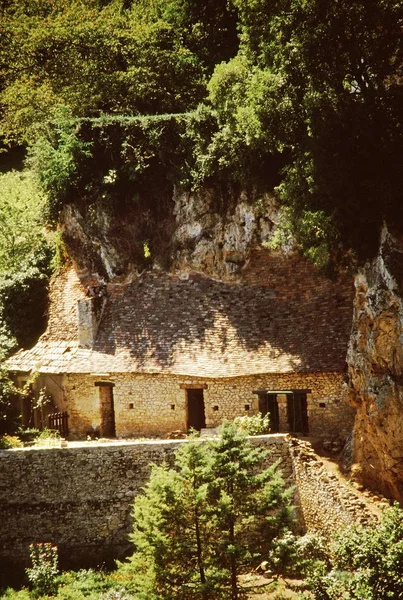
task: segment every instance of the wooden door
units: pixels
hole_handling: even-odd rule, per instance
[[[272,394],[265,392],[261,392],[263,393],[259,393],[259,412],[264,416],[269,414],[270,422],[270,430],[273,434],[279,431],[279,412],[277,398],[277,394]]]
[[[287,411],[289,428],[289,432],[308,434],[308,425],[307,402],[307,398],[305,393],[295,393],[287,396]]]
[[[187,427],[188,429],[192,428],[198,431],[206,427],[204,398],[203,393],[203,389],[187,389]]]
[[[110,438],[116,436],[114,403],[113,390],[113,385],[101,385],[99,388],[101,423],[100,432],[102,437]]]

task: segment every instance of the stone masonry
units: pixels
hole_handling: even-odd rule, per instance
[[[72,268],[62,271],[51,285],[48,329],[33,349],[21,351],[7,361],[8,369],[21,381],[26,381],[31,373],[41,374],[35,385],[37,394],[43,386],[51,394],[55,411],[68,411],[71,437],[77,438],[89,435],[108,437],[132,437],[146,435],[161,435],[195,425],[189,417],[190,410],[189,389],[199,388],[198,401],[202,402],[202,424],[195,428],[215,427],[223,420],[246,414],[256,414],[259,408],[258,392],[275,393],[278,406],[279,431],[303,432],[327,437],[346,436],[352,428],[353,410],[344,400],[345,355],[351,322],[351,286],[348,281],[330,282],[297,254],[286,256],[261,250],[252,251],[238,281],[219,281],[197,273],[170,274],[150,271],[126,281],[99,285],[95,277],[81,276]],[[290,427],[290,395],[303,393],[304,426]],[[100,289],[103,295],[93,295]]]
[[[117,437],[123,438],[165,434],[177,430],[187,431],[187,389],[198,388],[203,389],[206,423],[207,428],[217,427],[224,419],[231,420],[238,415],[252,415],[258,413],[258,397],[255,391],[260,389],[275,390],[305,389],[311,390],[307,395],[309,434],[321,437],[346,437],[351,429],[354,411],[344,403],[342,387],[342,373],[319,373],[299,374],[289,373],[222,379],[196,378],[157,374],[153,375],[137,374],[88,375],[72,374],[64,377],[62,386],[57,390],[53,387],[55,393],[59,392],[58,404],[69,413],[70,436],[78,438],[100,431],[101,419],[99,389],[95,384],[101,381],[114,383],[113,394]],[[280,414],[280,431],[288,432],[286,396],[278,393],[277,397]]]
[[[29,543],[48,541],[58,546],[61,567],[81,568],[100,564],[124,557],[132,549],[127,537],[131,529],[131,505],[147,481],[150,471],[150,463],[171,462],[174,450],[187,441],[177,440],[129,442],[97,444],[90,442],[66,448],[0,450],[0,513],[2,517],[0,532],[0,584],[27,565]],[[269,449],[268,465],[279,459],[285,480],[289,485],[296,484],[295,500],[299,531],[317,531],[328,536],[341,527],[357,521],[367,523],[374,517],[357,498],[351,488],[326,472],[326,466],[316,457],[307,444],[283,434],[252,438],[253,442]]]

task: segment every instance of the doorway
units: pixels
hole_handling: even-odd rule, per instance
[[[203,389],[186,389],[187,397],[187,429],[193,428],[198,431],[206,427],[205,410],[204,397],[203,393]]]
[[[100,410],[101,421],[100,428],[100,433],[102,437],[108,438],[112,438],[116,437],[115,415],[113,390],[114,384],[105,382],[94,383],[99,388]]]
[[[262,415],[262,416],[269,415],[270,423],[270,433],[277,433],[279,430],[279,412],[277,399],[277,395],[265,392],[261,392],[263,393],[259,393],[258,399],[259,411]]]
[[[308,425],[307,402],[307,397],[305,393],[294,393],[287,396],[287,411],[289,430],[290,432],[308,434]]]

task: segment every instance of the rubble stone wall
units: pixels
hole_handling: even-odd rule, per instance
[[[355,411],[344,402],[343,373],[290,373],[286,374],[269,374],[235,378],[209,379],[168,375],[132,374],[115,374],[109,378],[105,375],[75,375],[64,376],[63,391],[57,401],[61,409],[68,411],[70,432],[73,437],[80,437],[99,432],[101,421],[99,387],[95,383],[106,382],[112,383],[117,438],[164,434],[177,430],[186,431],[188,422],[187,407],[187,388],[198,387],[203,389],[206,424],[208,428],[215,428],[225,419],[230,420],[239,415],[252,415],[258,413],[258,396],[255,392],[260,389],[279,391],[298,389],[311,390],[307,395],[309,434],[322,437],[345,437],[351,432]],[[288,432],[287,405],[285,395],[278,394],[280,417],[280,431]]]
[[[6,450],[0,450],[0,579],[17,567],[28,565],[28,548],[31,543],[48,541],[58,546],[62,568],[96,565],[125,555],[131,549],[128,537],[131,527],[131,505],[146,483],[150,472],[150,463],[160,464],[164,461],[171,461],[175,450],[186,441],[180,440],[152,441],[96,444],[91,442],[75,447],[39,449],[33,448]],[[269,464],[280,459],[283,474],[293,484],[292,466],[289,454],[287,437],[281,434],[254,438],[270,450]]]
[[[336,474],[313,450],[310,444],[300,439],[290,438],[290,454],[292,458],[296,490],[296,502],[300,509],[299,512],[300,526],[303,531],[316,532],[329,538],[344,527],[355,524],[368,525],[375,520],[378,513],[374,507],[364,501],[363,497],[355,491],[347,481]]]
[[[128,538],[131,527],[131,505],[148,480],[151,463],[171,462],[175,451],[185,440],[160,440],[156,441],[103,443],[90,442],[64,448],[0,450],[0,513],[3,521],[0,530],[0,584],[5,583],[13,573],[19,573],[21,583],[21,571],[28,563],[28,548],[30,543],[47,541],[58,545],[61,568],[81,568],[98,565],[126,555],[131,548]],[[356,522],[367,523],[374,517],[348,484],[327,470],[326,464],[313,451],[308,442],[282,434],[254,437],[252,442],[269,449],[268,465],[278,460],[287,484],[295,486],[295,497],[297,528],[300,532],[316,531],[328,536],[343,526]]]

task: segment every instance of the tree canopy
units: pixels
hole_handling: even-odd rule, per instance
[[[77,117],[98,115],[102,113],[137,114],[149,114],[185,111],[193,108],[204,98],[206,80],[217,62],[231,57],[237,50],[236,22],[233,10],[229,10],[225,2],[149,2],[116,0],[109,2],[76,1],[72,3],[47,0],[38,3],[16,0],[3,6],[2,25],[2,46],[0,52],[0,102],[2,113],[0,134],[8,141],[32,142],[38,134],[38,125],[55,117],[55,110],[63,106],[69,107],[71,114]]]
[[[311,249],[314,259],[352,247],[361,259],[374,252],[383,218],[394,220],[401,218],[402,181],[400,163],[402,148],[402,112],[403,88],[401,84],[402,66],[401,46],[402,0],[378,0],[328,3],[323,0],[288,0],[272,2],[266,0],[234,1],[239,13],[242,46],[237,57],[217,68],[209,85],[211,103],[218,111],[222,131],[230,127],[234,135],[242,138],[252,152],[265,144],[274,151],[289,151],[278,193],[280,201],[289,207],[289,221],[304,249]]]
[[[228,191],[232,185],[259,191],[274,187],[284,210],[283,229],[289,230],[303,251],[319,265],[341,262],[348,255],[362,260],[374,254],[382,221],[402,223],[400,158],[402,150],[402,61],[401,50],[402,0],[363,0],[329,3],[322,0],[244,0],[193,2],[186,0],[82,0],[55,2],[51,0],[10,0],[2,3],[0,62],[0,135],[4,144],[22,143],[35,146],[40,179],[47,187],[56,155],[68,157],[62,186],[51,203],[68,201],[64,191],[87,176],[88,160],[97,144],[85,134],[80,119],[97,119],[105,115],[119,118],[188,112],[187,125],[171,152],[181,157],[177,182],[191,186],[220,186]],[[150,153],[141,134],[137,146],[131,133],[132,172],[157,153],[150,139]],[[96,171],[83,192],[99,189],[100,173]],[[69,135],[55,135],[66,118],[72,119]],[[104,177],[106,195],[110,186]],[[99,130],[91,128],[96,138]]]

